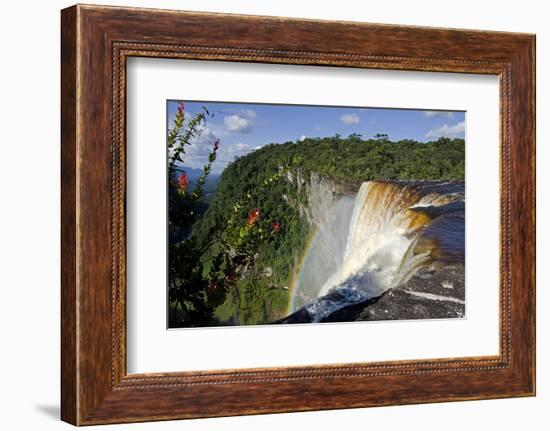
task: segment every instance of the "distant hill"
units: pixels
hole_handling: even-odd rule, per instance
[[[203,200],[207,201],[212,195],[216,190],[221,174],[217,174],[211,173],[207,178],[206,184],[203,187]],[[190,183],[190,187],[193,187],[196,183],[198,179],[203,173],[202,169],[191,168],[183,166],[178,167],[178,174],[183,171],[187,174]]]

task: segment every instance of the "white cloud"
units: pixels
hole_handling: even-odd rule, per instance
[[[465,120],[456,124],[450,126],[446,124],[440,127],[431,130],[426,133],[426,138],[432,139],[442,137],[457,137],[461,135],[465,132]]]
[[[184,156],[184,166],[197,169],[201,169],[207,161],[208,156],[212,150],[212,146],[215,141],[214,135],[203,132],[198,139],[194,139],[190,145],[186,147],[186,152]],[[243,156],[251,152],[261,148],[261,146],[247,144],[240,142],[232,144],[225,143],[221,140],[219,149],[217,153],[217,157],[212,167],[213,173],[219,173],[231,162],[236,158]]]
[[[222,141],[219,152],[217,159],[213,167],[213,171],[217,173],[221,172],[227,165],[229,163],[236,159],[261,148],[261,146],[247,144],[245,143],[228,144],[224,145]]]
[[[306,135],[301,135],[299,138],[299,140],[300,142],[305,140],[307,137]]]
[[[220,144],[216,160],[212,166],[212,172],[216,174],[220,173],[226,166],[236,158],[243,156],[262,147],[256,143],[250,144],[241,142],[231,143],[226,142],[227,140],[232,141],[231,136],[236,136],[235,133],[247,133],[254,124],[256,117],[256,113],[251,110],[239,110],[238,112],[226,114],[223,124],[211,122],[200,127],[197,134],[190,139],[190,145],[185,146],[184,163],[180,164],[183,168],[202,169],[205,164],[216,140],[220,139]]]
[[[239,153],[250,149],[250,147],[248,144],[242,143],[237,143],[231,146],[228,146],[228,148],[232,148],[235,153]]]
[[[340,118],[343,123],[347,125],[350,125],[359,123],[360,120],[358,115],[355,113],[351,113],[347,114],[343,114]]]
[[[225,125],[211,121],[209,121],[207,126],[204,128],[210,130],[211,134],[218,138],[223,138],[228,136],[232,134],[230,132],[226,130]]]
[[[453,118],[453,112],[447,111],[423,111],[424,116],[427,118],[434,118],[438,117],[445,118]]]
[[[256,113],[251,110],[243,110],[238,113],[228,115],[224,117],[224,125],[226,130],[230,132],[237,133],[245,133],[249,132],[252,128],[254,124],[256,117]]]
[[[190,145],[185,146],[184,164],[193,168],[202,167],[206,161],[208,156],[212,150],[213,143],[220,137],[215,133],[214,133],[210,127],[203,127],[198,134],[190,139]]]

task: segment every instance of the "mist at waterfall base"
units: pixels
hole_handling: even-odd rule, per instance
[[[362,184],[355,196],[343,196],[334,203],[324,222],[319,228],[305,256],[290,302],[288,313],[306,315],[308,322],[323,322],[336,311],[358,304],[365,304],[381,295],[389,289],[403,284],[420,271],[432,270],[435,265],[464,263],[464,182],[418,181],[369,181]],[[295,323],[291,319],[280,323]]]

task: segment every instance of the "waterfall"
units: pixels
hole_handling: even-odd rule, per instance
[[[392,285],[403,257],[413,240],[412,234],[429,222],[429,217],[424,213],[411,209],[422,200],[418,189],[412,186],[372,181],[363,183],[357,195],[348,234],[346,252],[342,265],[337,271],[323,286],[320,291],[321,295],[326,294],[333,287],[354,276],[368,275],[368,285],[359,286],[369,290],[369,294],[378,294],[387,289]]]
[[[304,262],[292,305],[292,312],[305,305],[316,322],[340,308],[378,296],[388,289],[408,279],[421,268],[429,264],[437,246],[437,241],[422,237],[421,233],[439,214],[433,208],[443,207],[463,196],[463,184],[457,190],[452,183],[432,182],[391,182],[369,181],[362,184],[352,204],[350,200],[338,202],[327,223],[331,229],[321,227]],[[422,247],[418,246],[421,240]]]

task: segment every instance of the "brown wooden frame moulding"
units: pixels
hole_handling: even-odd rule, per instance
[[[62,65],[62,220],[62,374],[61,416],[63,420],[77,425],[282,412],[526,396],[535,395],[535,35],[264,17],[79,5],[63,10],[61,31]],[[500,223],[500,355],[496,356],[235,370],[146,374],[126,374],[125,279],[125,140],[126,60],[131,56],[207,60],[339,66],[359,68],[492,74],[500,77],[501,218]]]

